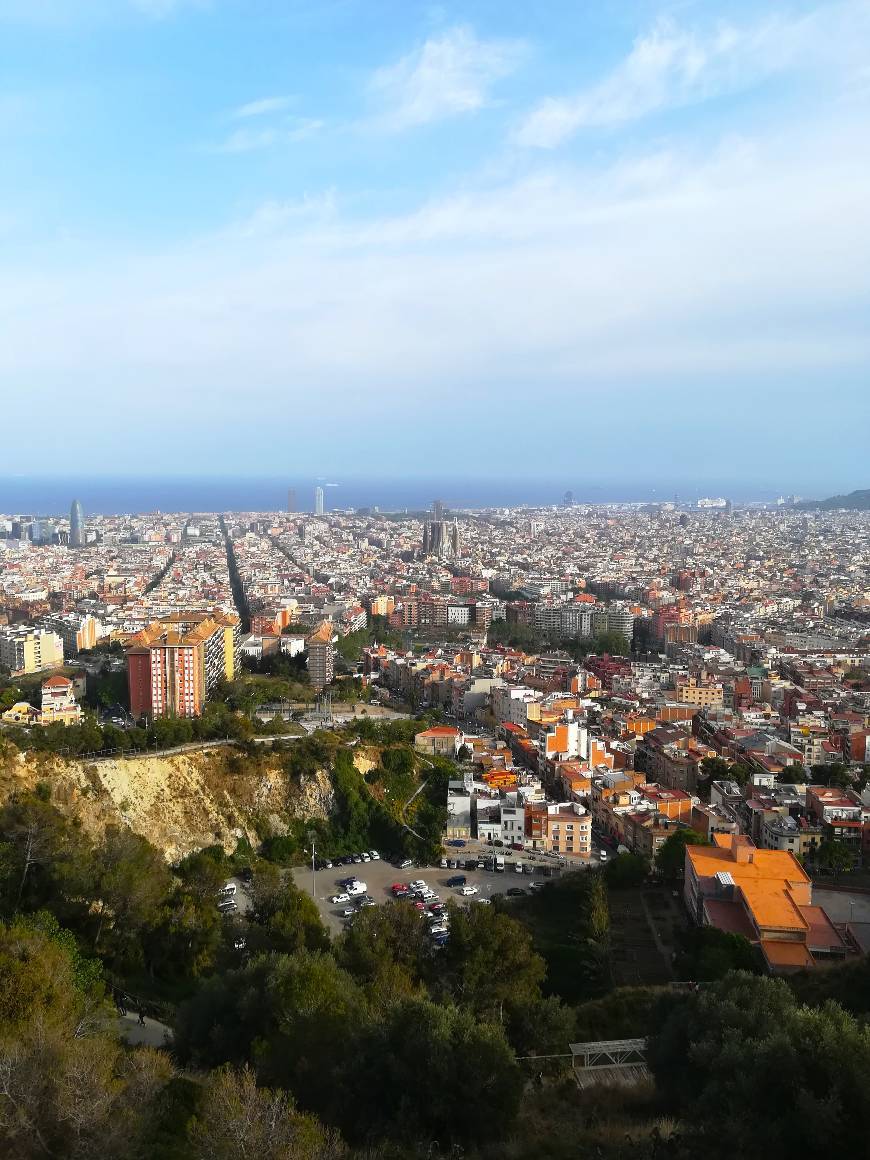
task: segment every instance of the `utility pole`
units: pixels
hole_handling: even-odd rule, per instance
[[[313,899],[316,899],[316,890],[315,845],[316,836],[314,831],[309,831],[308,835],[311,845],[312,869],[312,895]]]

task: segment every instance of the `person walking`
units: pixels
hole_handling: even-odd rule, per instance
[[[138,1026],[145,1026],[146,1022],[143,1009],[141,1004],[138,1009]]]

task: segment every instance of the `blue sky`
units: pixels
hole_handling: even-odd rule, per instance
[[[799,3],[503,0],[432,4],[403,0],[0,0],[0,390],[7,430],[40,428],[40,463],[29,440],[5,439],[3,473],[79,467],[84,473],[148,472],[321,473],[578,477],[755,480],[806,493],[870,485],[865,448],[870,408],[870,2]]]

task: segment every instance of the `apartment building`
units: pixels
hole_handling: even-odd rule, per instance
[[[591,851],[591,815],[580,802],[564,802],[538,806],[530,805],[525,809],[526,842],[533,849],[580,858],[589,858]]]
[[[201,715],[206,698],[219,681],[232,678],[236,670],[240,648],[239,621],[236,615],[217,612],[211,614],[179,612],[153,622],[127,640],[126,651],[131,714],[135,717],[167,716],[192,717]]]
[[[0,669],[8,671],[11,676],[20,676],[62,666],[64,662],[63,641],[58,634],[42,629],[23,626],[3,628],[0,632]]]
[[[318,692],[331,683],[334,677],[334,644],[336,636],[333,624],[328,620],[323,620],[307,638],[306,643],[308,651],[308,670],[312,687]]]

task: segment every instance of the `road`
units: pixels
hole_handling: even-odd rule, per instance
[[[173,1035],[171,1028],[164,1024],[146,1015],[144,1026],[139,1025],[137,1013],[130,1011],[124,1016],[118,1016],[117,1024],[121,1038],[131,1046],[148,1046],[158,1048],[162,1048],[171,1044]]]

